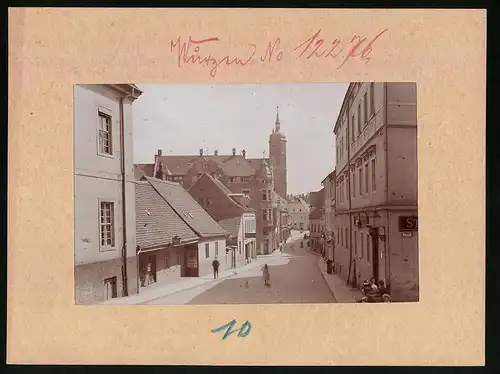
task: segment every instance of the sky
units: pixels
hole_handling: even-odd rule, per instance
[[[239,155],[244,148],[248,158],[259,158],[269,153],[269,137],[274,126],[278,106],[282,132],[287,136],[287,170],[288,194],[305,193],[321,189],[321,181],[333,170],[335,163],[335,142],[333,130],[348,84],[336,83],[296,83],[292,84],[137,84],[144,93],[133,103],[134,139],[134,163],[152,163],[159,148],[166,155],[198,155],[201,147],[210,155],[217,149],[220,155],[231,154],[234,147]]]

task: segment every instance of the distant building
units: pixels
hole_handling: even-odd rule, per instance
[[[237,154],[236,148],[232,148],[232,155],[220,155],[217,149],[212,155],[208,155],[201,148],[198,155],[164,155],[159,149],[154,164],[144,165],[136,165],[135,170],[137,176],[146,176],[179,183],[187,190],[205,173],[222,182],[232,193],[245,195],[251,197],[251,207],[255,210],[257,230],[257,254],[264,254],[270,253],[279,246],[280,241],[279,214],[276,213],[278,208],[278,202],[275,193],[285,199],[287,190],[286,147],[286,137],[281,131],[281,123],[277,112],[275,126],[269,137],[269,158],[247,158],[246,151],[242,149],[241,154]]]
[[[188,192],[207,212],[219,225],[227,231],[230,235],[226,242],[225,257],[226,255],[226,268],[233,268],[241,266],[256,258],[256,220],[255,211],[250,206],[251,201],[249,197],[242,194],[234,194],[220,181],[214,178],[207,173],[203,173],[199,179],[189,188]]]
[[[198,250],[200,238],[197,234],[181,217],[152,185],[148,180],[137,182],[136,189],[136,237],[140,286],[144,287],[151,283],[173,283],[186,276],[193,276],[188,268],[187,253]],[[148,264],[151,272],[150,277],[147,273]]]
[[[335,169],[321,182],[324,187],[324,212],[326,247],[326,256],[332,259],[335,263],[335,256],[334,252],[335,248],[334,219],[335,215],[335,184],[336,180],[335,175]]]
[[[310,208],[306,202],[300,198],[296,198],[295,200],[288,202],[288,212],[290,216],[291,224],[291,229],[302,230],[309,230],[309,218]]]
[[[199,238],[195,245],[185,247],[182,255],[181,262],[183,273],[180,275],[188,277],[195,277],[207,275],[212,271],[212,263],[216,256],[222,268],[226,268],[225,257],[226,243],[229,233],[220,226],[197,202],[180,184],[151,178],[144,178],[158,193]],[[173,226],[170,230],[174,235],[178,235]],[[147,263],[140,258],[141,265]]]
[[[322,254],[326,244],[324,206],[324,196],[325,192],[323,187],[321,190],[309,193],[310,203],[309,225],[310,235],[310,248],[314,251]]]
[[[391,295],[394,301],[419,301],[418,221],[417,137],[417,112],[416,83],[350,83],[334,129],[336,140],[336,199],[334,232],[336,240],[335,259],[338,265],[338,273],[353,284],[358,284],[368,277],[383,280],[390,286]]]
[[[74,111],[75,167],[74,178],[75,200],[75,292],[76,304],[92,304],[102,302],[108,299],[135,294],[138,290],[135,230],[135,183],[133,174],[132,119],[132,104],[143,92],[134,85],[128,84],[104,85],[75,85],[74,90]]]
[[[325,233],[324,208],[319,208],[313,207],[309,215],[309,226],[310,236],[309,245],[310,249],[318,253],[323,253],[323,249],[325,249]]]

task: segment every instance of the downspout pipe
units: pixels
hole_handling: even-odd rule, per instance
[[[133,95],[120,96],[119,106],[120,116],[120,137],[121,161],[122,203],[122,213],[123,235],[123,241],[121,257],[122,257],[122,292],[124,297],[128,296],[128,285],[127,252],[127,247],[128,243],[127,238],[127,219],[126,215],[127,211],[126,209],[127,205],[126,194],[126,166],[125,159],[126,155],[125,148],[125,140],[124,109],[124,101],[126,98],[133,97]]]
[[[350,156],[350,147],[352,143],[350,137],[350,133],[349,118],[351,117],[350,112],[350,101],[348,97],[347,104],[347,120],[346,124],[347,128],[346,130],[347,138],[347,164],[346,164],[348,175],[347,182],[348,180],[348,206],[349,228],[349,238],[348,242],[349,248],[349,270],[347,280],[347,285],[349,284],[351,277],[351,270],[353,266],[355,259],[353,260],[352,235],[352,228],[351,205],[351,189]],[[349,95],[352,95],[352,90],[350,90]]]
[[[384,138],[385,144],[384,148],[385,166],[385,196],[386,216],[387,221],[386,223],[386,227],[384,230],[385,239],[384,244],[384,251],[385,253],[387,266],[386,273],[388,279],[389,280],[385,282],[389,284],[389,289],[390,291],[391,278],[390,257],[390,253],[388,253],[389,244],[389,212],[388,208],[389,204],[389,182],[388,149],[388,97],[387,90],[388,92],[387,81],[384,84]]]

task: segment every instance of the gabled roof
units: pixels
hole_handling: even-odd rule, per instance
[[[324,185],[327,179],[333,180],[331,179],[335,177],[335,169],[327,175],[322,181],[322,182],[320,183]]]
[[[224,229],[217,224],[212,218],[180,184],[151,178],[147,178],[147,180],[170,205],[187,225],[200,236],[203,237],[224,236],[228,234]]]
[[[255,171],[259,170],[260,167],[262,162],[262,158],[257,158],[249,159],[251,158],[247,159],[247,160],[252,166],[255,170]],[[268,164],[270,163],[270,159],[269,158],[265,158],[265,160]]]
[[[146,181],[144,182],[137,182],[135,190],[136,220],[136,243],[142,248],[149,248],[158,246],[171,244],[173,236],[178,236],[182,242],[188,242],[199,239],[196,234],[178,215],[151,185]]]
[[[248,177],[255,175],[255,170],[252,166],[246,159],[246,158],[241,155],[234,155],[221,162],[221,166],[222,170],[225,175],[231,177],[235,176]]]
[[[198,183],[202,183],[205,180],[219,188],[231,204],[240,209],[241,215],[245,212],[254,212],[254,209],[250,208],[247,208],[240,204],[232,198],[233,192],[219,180],[213,177],[207,173],[203,173],[190,187],[187,191],[192,191]]]
[[[220,226],[224,228],[230,235],[233,238],[237,238],[240,227],[241,221],[241,216],[237,216],[237,217],[228,218],[228,219],[221,220],[218,222]]]
[[[150,177],[154,177],[154,164],[135,164],[134,167],[134,174],[135,178],[137,181],[141,180],[142,176]]]
[[[255,174],[255,170],[245,157],[241,155],[180,155],[163,155],[161,156],[156,156],[156,162],[158,165],[161,161],[171,175],[184,175],[194,166],[197,161],[202,160],[211,161],[216,163],[221,168],[223,173],[228,176],[237,176],[248,177]]]

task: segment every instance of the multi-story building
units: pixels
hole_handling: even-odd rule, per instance
[[[182,221],[199,237],[196,242],[186,243],[182,252],[181,263],[181,276],[190,277],[195,277],[207,275],[212,271],[212,263],[216,256],[222,269],[226,268],[226,240],[230,234],[219,225],[203,208],[180,184],[172,182],[164,181],[153,178],[144,178],[154,189],[168,204]],[[171,225],[163,228],[165,230],[169,230],[176,236],[181,236],[176,232],[177,228],[173,225],[174,221],[170,221]],[[162,262],[165,254],[168,258],[168,252],[164,252],[164,256],[160,253],[154,263]],[[141,265],[147,265],[150,256],[147,254],[144,259],[140,257]],[[183,244],[182,240],[179,244]]]
[[[152,283],[174,283],[184,276],[193,276],[193,266],[188,267],[186,255],[199,247],[200,238],[196,232],[190,227],[153,186],[145,177],[136,183],[136,238],[140,286],[145,287]]]
[[[290,216],[291,225],[291,229],[300,230],[309,230],[309,218],[310,208],[308,204],[301,198],[295,198],[294,200],[288,201],[288,212]]]
[[[227,268],[235,268],[246,264],[256,257],[256,222],[255,211],[250,206],[251,201],[249,197],[242,194],[235,194],[231,191],[219,180],[214,178],[207,173],[203,173],[201,177],[190,187],[188,191],[216,222],[230,234],[229,238],[226,242],[226,259]]]
[[[288,203],[285,199],[278,195],[276,195],[278,205],[279,219],[279,226],[280,242],[286,242],[291,234],[291,221],[290,216],[288,210]]]
[[[309,245],[310,249],[318,253],[323,253],[325,241],[325,236],[324,231],[325,227],[324,216],[324,209],[320,208],[312,207],[309,216],[310,238]]]
[[[324,188],[324,212],[326,247],[326,256],[332,259],[335,263],[334,248],[335,250],[334,227],[335,203],[335,169],[321,182]]]
[[[314,251],[322,254],[325,247],[325,238],[324,228],[325,224],[324,207],[324,187],[321,190],[309,193],[310,201],[309,227],[310,233],[310,248]]]
[[[234,147],[231,155],[220,155],[217,149],[213,155],[207,155],[201,148],[198,155],[177,156],[169,155],[163,155],[161,149],[156,156],[154,164],[146,164],[136,165],[136,173],[180,183],[185,189],[189,189],[204,172],[219,180],[233,193],[246,195],[251,197],[251,207],[255,210],[257,231],[257,254],[268,254],[278,247],[280,240],[280,233],[279,224],[280,214],[277,213],[278,203],[275,193],[284,198],[287,192],[286,145],[286,137],[281,131],[279,114],[277,112],[275,126],[269,137],[269,158],[247,158],[245,149],[239,155]]]
[[[114,85],[76,85],[74,89],[74,101],[75,177],[74,181],[75,195],[75,296],[77,304],[91,304],[122,296],[126,296],[136,293],[138,288],[135,229],[135,182],[133,174],[132,104],[143,92],[134,85],[122,84]]]
[[[337,271],[341,276],[355,284],[372,277],[388,284],[394,301],[415,301],[419,299],[418,249],[417,132],[416,85],[412,83],[350,83],[333,131],[336,137],[336,180],[335,235],[336,241],[335,260],[337,264]]]
[[[321,190],[309,193],[310,200],[309,204],[311,208],[317,208],[321,209],[324,205],[324,188],[321,189]]]

